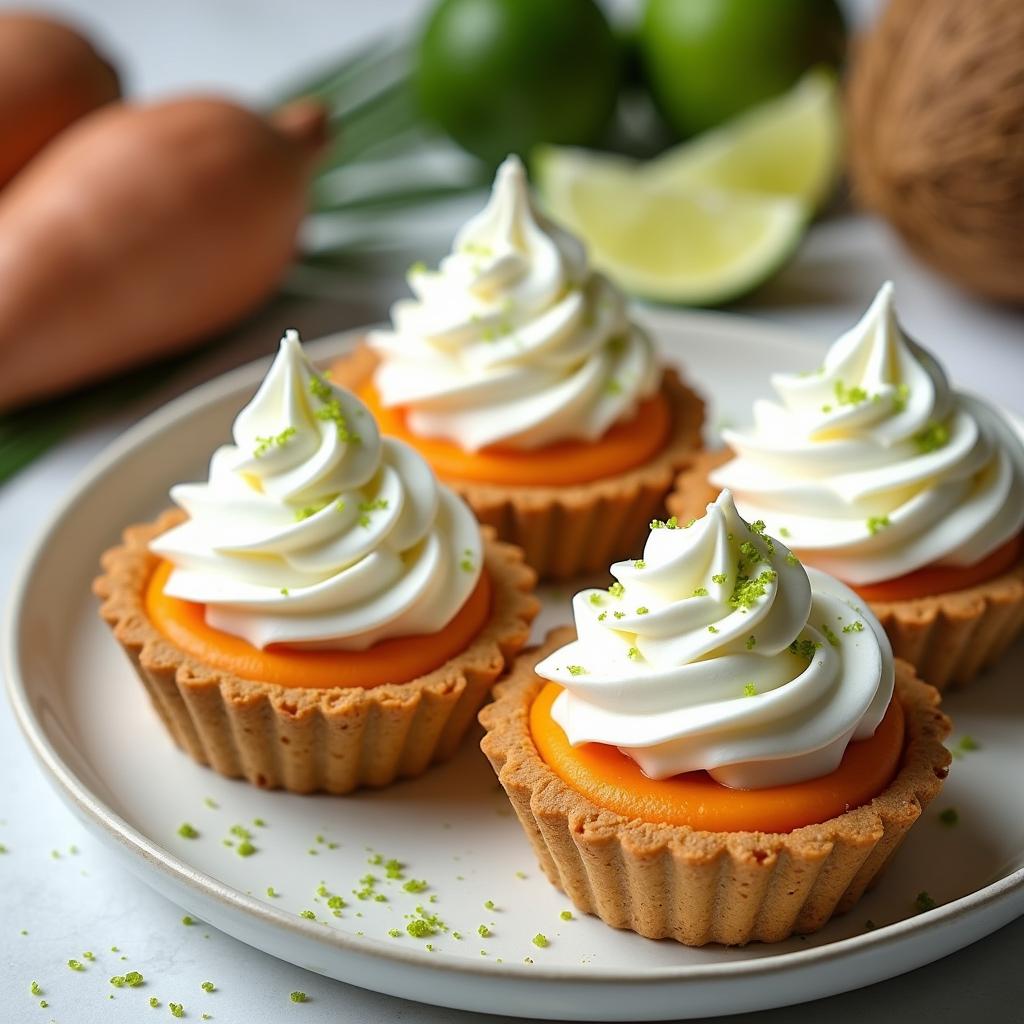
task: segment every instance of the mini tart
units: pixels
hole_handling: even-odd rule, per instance
[[[522,547],[525,558],[543,580],[563,580],[589,573],[605,573],[618,552],[641,543],[652,518],[660,513],[675,476],[691,463],[700,449],[704,406],[702,399],[682,382],[674,371],[666,369],[661,386],[673,417],[667,440],[659,452],[645,464],[588,483],[559,486],[539,486],[490,484],[438,475],[469,504],[481,523],[493,527],[500,539]],[[357,392],[370,378],[379,359],[364,343],[332,366],[332,381]]]
[[[363,786],[377,787],[422,774],[431,764],[448,758],[455,750],[499,674],[528,640],[530,624],[540,606],[531,593],[536,578],[515,547],[498,542],[485,530],[485,565],[492,587],[490,616],[465,651],[431,672],[407,682],[370,687],[300,688],[253,681],[203,664],[169,641],[152,623],[146,613],[145,590],[160,559],[149,550],[149,541],[186,518],[179,510],[167,510],[154,522],[125,529],[123,543],[102,555],[103,574],[94,581],[94,592],[104,600],[100,612],[129,656],[160,717],[177,745],[196,761],[228,777],[243,777],[256,786],[305,793],[320,791],[343,795]]]
[[[695,947],[711,942],[737,946],[752,941],[774,941],[820,929],[835,914],[848,910],[877,879],[922,811],[941,789],[951,758],[941,741],[949,733],[950,721],[938,709],[939,695],[904,662],[896,661],[896,691],[904,711],[906,737],[902,764],[895,778],[873,801],[816,825],[807,825],[787,833],[713,832],[631,818],[606,810],[570,787],[541,759],[529,728],[530,707],[547,682],[533,672],[537,662],[575,637],[571,627],[552,631],[543,646],[519,657],[512,673],[495,688],[496,699],[479,716],[487,732],[481,744],[511,802],[548,879],[566,894],[580,911],[596,915],[607,924],[651,938],[669,938]]]
[[[1024,629],[1024,557],[1013,566],[975,585],[926,597],[886,601],[866,600],[888,635],[895,655],[912,664],[919,675],[940,691],[959,688],[969,684],[985,669],[997,662]],[[717,496],[718,490],[709,482],[709,474],[733,456],[728,450],[698,453],[691,465],[681,473],[667,502],[670,512],[682,521],[703,515],[706,504]]]

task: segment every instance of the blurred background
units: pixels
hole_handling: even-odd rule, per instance
[[[884,278],[893,278],[907,328],[939,351],[954,379],[1014,406],[1013,374],[980,375],[975,344],[983,343],[986,363],[1020,370],[1024,282],[1024,5],[1013,1],[906,0],[563,0],[392,0],[377,4],[340,0],[179,0],[173,5],[113,0],[52,0],[0,12],[0,368],[0,479],[8,477],[94,413],[178,380],[190,382],[267,348],[286,320],[308,336],[378,320],[403,290],[408,265],[440,259],[460,221],[481,202],[495,164],[510,151],[525,157],[542,207],[586,239],[594,261],[639,300],[681,306],[722,307],[787,323],[823,340],[853,321]],[[258,315],[258,347],[236,341]],[[157,368],[94,387],[157,359]]]

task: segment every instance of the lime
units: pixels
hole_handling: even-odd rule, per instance
[[[793,196],[816,208],[829,196],[839,169],[841,150],[841,120],[838,92],[832,72],[822,69],[808,72],[790,91],[747,111],[731,121],[661,154],[643,167],[645,180],[680,189],[699,185]]]
[[[798,198],[726,190],[702,186],[681,190],[650,182],[627,159],[594,155],[584,149],[548,148],[537,153],[534,164],[541,196],[552,215],[587,241],[592,263],[632,294],[653,300],[694,305],[716,305],[740,296],[770,277],[789,257],[801,239],[808,217],[808,206]]]
[[[845,48],[845,27],[837,0],[647,0],[640,32],[640,43],[645,73],[651,91],[670,123],[685,137],[716,126],[748,108],[788,89],[806,69],[817,64],[839,64]]]
[[[580,145],[596,143],[613,114],[622,71],[622,48],[595,0],[441,0],[430,14],[419,45],[415,84],[421,108],[463,147],[494,166],[510,153],[526,154],[540,142]]]

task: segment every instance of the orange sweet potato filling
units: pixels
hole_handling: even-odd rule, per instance
[[[566,441],[531,450],[519,450],[493,446],[469,453],[450,441],[418,437],[407,427],[405,411],[401,407],[385,408],[371,381],[359,388],[359,396],[368,406],[383,434],[398,438],[418,450],[442,478],[512,486],[554,486],[582,484],[617,474],[647,463],[665,446],[671,429],[672,415],[668,400],[660,390],[641,403],[632,419],[614,424],[602,437],[593,442]]]
[[[904,742],[904,714],[898,701],[893,699],[873,737],[849,745],[838,769],[827,776],[791,785],[753,790],[730,789],[714,781],[706,772],[693,772],[658,781],[647,777],[633,760],[612,746],[592,742],[572,748],[560,726],[551,717],[551,707],[562,688],[549,682],[534,701],[529,715],[532,737],[542,759],[567,785],[602,807],[627,817],[712,831],[787,832],[805,825],[819,823],[870,801],[888,785],[899,768]]]
[[[969,588],[1001,574],[1015,564],[1020,558],[1024,544],[1024,535],[1018,534],[975,565],[962,567],[927,566],[909,574],[872,584],[855,585],[851,587],[866,601],[886,602],[918,599]]]
[[[204,664],[252,680],[292,687],[313,688],[351,687],[368,688],[383,684],[408,682],[437,668],[467,648],[488,619],[491,603],[491,583],[486,571],[458,613],[445,628],[433,634],[385,639],[362,651],[324,650],[293,650],[281,645],[271,645],[262,651],[240,638],[211,627],[205,622],[204,605],[168,596],[163,590],[173,566],[161,560],[150,579],[145,596],[146,613],[154,626],[175,645]]]

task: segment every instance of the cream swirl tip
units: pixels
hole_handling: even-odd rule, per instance
[[[167,595],[204,604],[207,623],[262,648],[275,643],[301,648],[364,649],[385,638],[436,632],[448,624],[471,593],[481,573],[483,540],[468,507],[447,488],[439,485],[425,461],[409,447],[381,436],[371,414],[355,396],[333,385],[309,363],[295,331],[288,331],[257,394],[234,420],[233,441],[213,453],[207,482],[176,485],[171,498],[190,515],[185,522],[154,539],[150,548],[174,566],[165,588]]]
[[[683,525],[654,521],[642,558],[611,566],[616,582],[607,590],[585,590],[572,601],[578,638],[537,664],[536,673],[563,686],[551,712],[573,746],[592,741],[616,746],[655,780],[703,769],[723,785],[744,790],[784,785],[826,775],[837,768],[850,741],[872,736],[893,697],[894,667],[890,644],[876,619],[862,607],[854,593],[830,577],[804,567],[781,542],[766,535],[762,523],[749,524],[741,518],[728,491],[723,491],[702,519]]]
[[[398,301],[391,310],[392,328],[371,333],[370,344],[381,360],[373,380],[385,406],[405,408],[410,429],[419,436],[446,439],[469,451],[497,445],[529,450],[565,439],[596,440],[617,422],[628,419],[659,384],[660,373],[649,336],[628,318],[624,295],[603,276],[590,270],[582,242],[541,216],[533,207],[522,162],[511,156],[499,167],[488,205],[457,232],[452,251],[434,271],[415,266],[407,278],[415,298]]]

